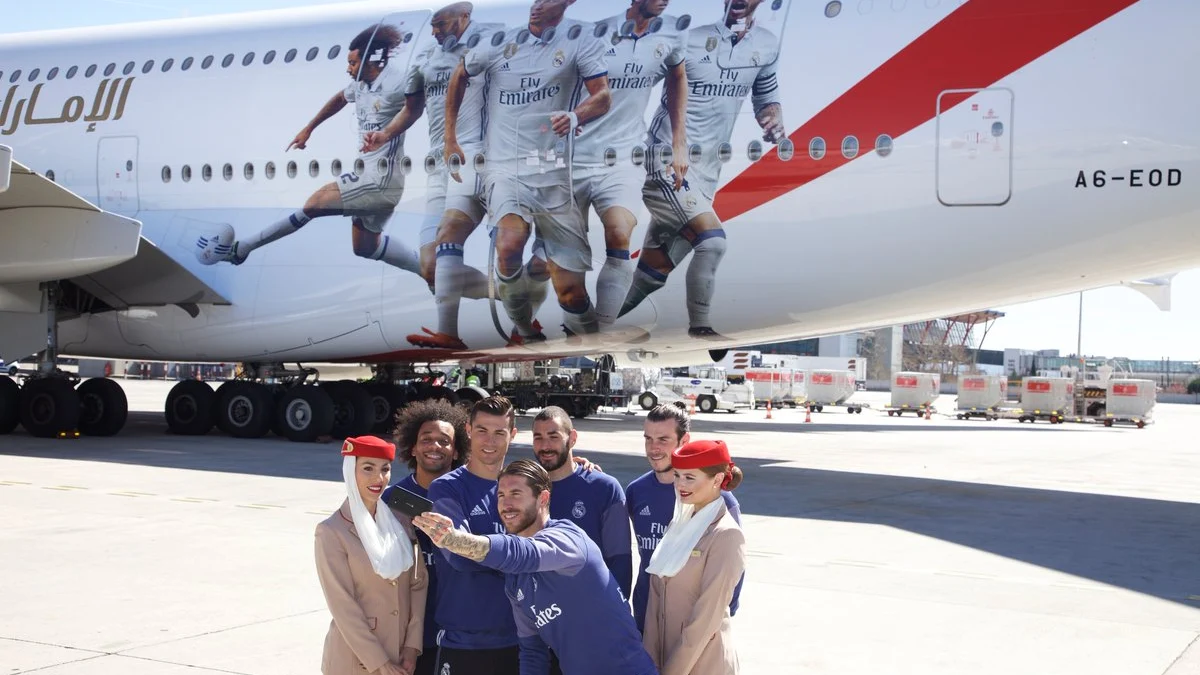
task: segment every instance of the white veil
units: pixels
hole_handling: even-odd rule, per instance
[[[706,530],[715,520],[718,512],[724,502],[721,496],[696,512],[694,505],[684,504],[676,491],[674,515],[657,547],[653,553],[647,568],[648,573],[664,577],[671,577],[677,574],[687,562],[693,550]]]
[[[356,456],[345,456],[343,462],[343,475],[347,490],[350,509],[356,530],[375,571],[380,577],[390,580],[396,579],[414,564],[412,542],[389,506],[381,502],[376,509],[376,516],[372,518],[359,492],[355,476]]]

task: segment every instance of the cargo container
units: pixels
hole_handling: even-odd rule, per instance
[[[1156,383],[1150,380],[1134,379],[1111,380],[1107,381],[1106,408],[1103,420],[1105,426],[1112,426],[1114,422],[1130,422],[1141,428],[1151,419],[1156,402]]]
[[[982,416],[988,419],[996,419],[995,414],[1006,401],[1008,384],[1006,377],[998,375],[966,375],[959,378],[956,416],[960,419],[975,416]]]
[[[928,409],[932,409],[932,405],[939,395],[940,391],[940,374],[920,372],[902,372],[892,375],[891,402],[887,409],[889,416],[909,411],[923,412]]]
[[[1020,408],[1017,412],[1018,420],[1031,422],[1039,418],[1049,419],[1052,423],[1063,423],[1066,414],[1073,411],[1074,405],[1075,381],[1065,378],[1057,377],[1024,377],[1022,383]]]

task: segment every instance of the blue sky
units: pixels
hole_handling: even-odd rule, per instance
[[[1179,274],[1174,280],[1171,312],[1160,312],[1148,299],[1127,288],[1098,289],[1084,293],[1082,350],[1087,354],[1150,359],[1200,360],[1200,268]],[[332,3],[337,0],[53,0],[54,11],[48,11],[45,4],[4,0],[4,32],[87,26]],[[1077,339],[1079,295],[1073,295],[995,309],[1007,315],[995,323],[983,344],[984,348],[1060,349],[1064,353],[1074,353]]]

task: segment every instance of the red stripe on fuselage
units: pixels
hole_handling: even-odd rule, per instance
[[[880,133],[895,138],[934,118],[938,95],[945,90],[988,87],[1139,0],[970,0],[893,56],[789,136],[796,149],[792,161],[782,162],[774,149],[723,187],[715,198],[715,211],[722,220],[731,219],[785,194],[851,161],[841,155],[842,138],[853,134],[860,143],[858,158],[870,154]],[[819,136],[827,142],[826,156],[819,161],[808,156],[809,140]],[[943,97],[942,111],[965,100],[970,94]],[[803,86],[802,72],[779,86]]]

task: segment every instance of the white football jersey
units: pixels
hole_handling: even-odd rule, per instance
[[[359,127],[359,139],[355,149],[361,148],[362,136],[371,131],[381,131],[405,105],[407,75],[395,66],[389,63],[371,84],[360,81],[351,82],[343,91],[343,95],[347,102],[354,103]],[[404,134],[400,134],[389,143],[372,152],[360,153],[360,157],[367,162],[383,158],[392,158],[403,148]]]
[[[779,50],[778,37],[769,31],[756,25],[735,41],[736,34],[721,23],[696,27],[688,32],[685,51],[688,94],[686,125],[688,146],[699,146],[703,155],[699,162],[692,162],[688,174],[688,182],[698,182],[703,191],[711,196],[716,189],[721,164],[716,148],[730,140],[737,117],[746,98],[752,97],[755,112],[767,105],[779,102],[776,74]],[[671,144],[672,136],[670,120],[664,97],[650,124],[648,139],[651,146]]]
[[[607,149],[615,149],[618,163],[630,165],[633,147],[644,146],[647,127],[646,118],[653,88],[666,77],[670,69],[683,62],[683,32],[677,31],[677,18],[663,16],[660,30],[642,36],[622,35],[621,30],[627,19],[622,14],[597,23],[605,28],[601,38],[605,46],[612,103],[608,113],[585,127],[575,142],[574,160],[577,165],[602,166]],[[587,94],[584,90],[581,94],[586,101]]]
[[[474,48],[484,48],[488,45],[486,41],[493,32],[502,28],[502,24],[484,24],[472,22],[466,28],[461,39],[456,40],[452,48],[447,49],[442,45],[434,44],[419,55],[410,71],[407,93],[414,94],[423,89],[425,96],[425,112],[428,122],[430,137],[430,151],[435,156],[441,156],[444,150],[446,95],[452,74],[465,55]],[[459,110],[456,128],[458,140],[461,146],[479,148],[484,140],[484,101],[485,82],[474,81],[469,83]]]
[[[577,90],[584,87],[584,82],[607,74],[604,56],[606,45],[594,36],[591,25],[565,19],[549,36],[535,37],[523,26],[508,29],[498,45],[488,40],[488,48],[475,48],[466,56],[465,69],[472,78],[487,77],[485,113],[487,117],[486,153],[489,164],[496,162],[517,167],[519,159],[534,162],[551,154],[565,158],[562,141],[550,128],[550,115],[555,112],[569,112]]]

